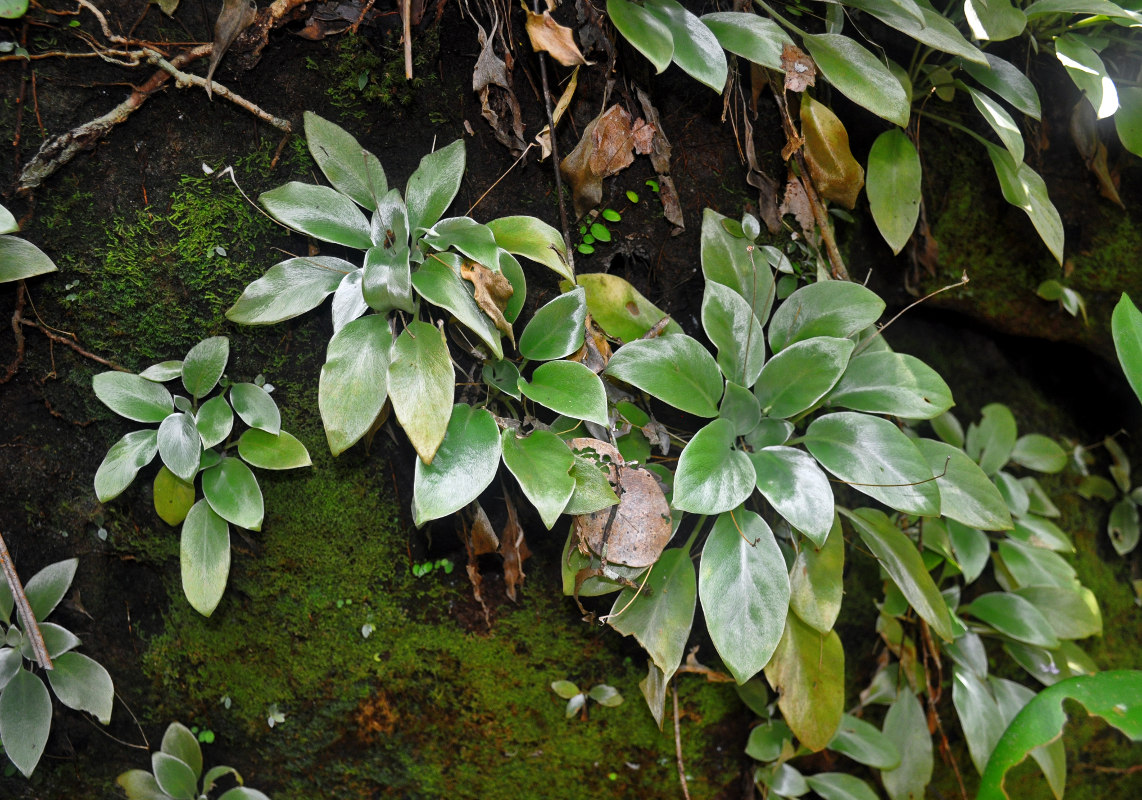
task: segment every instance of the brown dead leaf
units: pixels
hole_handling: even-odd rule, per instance
[[[575,67],[567,84],[552,112],[552,122],[557,127],[571,100],[577,88],[579,67]],[[551,133],[551,125],[547,125],[535,136],[535,141],[541,148],[540,162],[546,159],[552,154]]]
[[[1119,195],[1116,182],[1109,169],[1107,158],[1107,148],[1098,135],[1096,112],[1088,100],[1084,97],[1079,100],[1071,114],[1069,125],[1070,134],[1087,167],[1096,176],[1102,196],[1110,200],[1121,207],[1125,207]]]
[[[652,104],[648,95],[636,86],[636,94],[648,125],[654,129],[652,147],[649,154],[652,165],[656,171],[659,185],[659,199],[663,206],[664,217],[675,227],[675,235],[685,228],[679,197],[670,175],[672,147],[664,132],[658,111]]]
[[[804,92],[806,88],[814,86],[817,73],[816,65],[810,57],[794,45],[787,43],[783,48],[781,59],[782,68],[785,74],[784,85],[785,90],[797,92]]]
[[[482,115],[492,128],[497,140],[515,154],[521,153],[526,147],[523,134],[522,113],[513,89],[507,64],[494,53],[494,35],[490,37],[480,25],[476,22],[478,38],[481,49],[473,74],[473,89],[480,98]],[[498,16],[493,18],[492,29],[493,35],[499,25]]]
[[[477,501],[473,501],[468,508],[473,517],[471,524],[467,529],[467,537],[465,543],[470,562],[480,555],[496,552],[501,544],[485,511]]]
[[[811,240],[815,238],[815,221],[810,201],[799,178],[790,173],[782,202],[778,209],[780,216],[790,214],[794,216],[805,236]]]
[[[501,273],[491,270],[479,263],[466,260],[461,264],[461,277],[474,285],[474,298],[481,309],[491,318],[498,329],[507,336],[514,347],[514,334],[512,328],[502,314],[514,290],[507,278]]]
[[[643,120],[639,118],[632,126],[631,132],[634,149],[638,154],[647,155],[653,153],[653,141],[655,133],[655,127],[647,123]]]
[[[837,116],[825,105],[806,95],[802,98],[800,113],[802,133],[805,140],[804,153],[813,186],[822,199],[836,202],[848,209],[853,209],[864,183],[864,170],[851,153],[847,131]]]
[[[603,332],[594,322],[593,318],[588,314],[585,321],[586,331],[584,345],[568,359],[580,362],[597,374],[601,373],[606,367],[612,354],[609,342]]]
[[[524,6],[526,17],[525,27],[534,51],[548,53],[559,63],[564,66],[585,65],[590,63],[583,56],[575,42],[572,29],[559,24],[553,19],[548,11],[538,14],[533,13]]]
[[[500,538],[500,552],[504,562],[504,576],[506,593],[513,602],[517,602],[517,587],[522,586],[525,576],[522,567],[523,562],[531,555],[526,543],[523,530],[519,523],[515,507],[510,495],[505,491],[504,496],[508,518]]]
[[[602,200],[602,180],[617,173],[631,164],[634,159],[635,136],[630,115],[622,106],[615,104],[588,123],[578,144],[563,160],[560,165],[561,172],[572,188],[576,216],[581,217]],[[650,130],[651,139],[657,139]],[[640,127],[651,127],[643,123]]]

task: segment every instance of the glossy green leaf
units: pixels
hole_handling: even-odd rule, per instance
[[[361,282],[361,296],[371,308],[383,314],[396,308],[411,314],[415,308],[412,293],[412,282],[408,248],[403,243],[390,248],[374,247],[366,251]]]
[[[977,461],[986,475],[993,475],[1007,463],[1013,451],[1016,440],[1017,431],[1015,419],[1009,408],[999,403],[992,403],[983,408],[980,423],[969,425],[965,445],[966,453]]]
[[[1030,499],[1026,491],[1016,478],[1005,470],[1001,470],[994,475],[994,483],[1011,513],[1017,517],[1029,512]]]
[[[17,237],[0,235],[0,283],[20,280],[55,271],[58,269],[53,261],[45,253],[32,243]]]
[[[727,379],[741,386],[753,386],[765,363],[765,341],[763,329],[750,306],[735,290],[712,281],[707,281],[704,288],[701,316],[703,328],[717,350],[717,362]]]
[[[53,563],[43,568],[25,583],[24,590],[32,612],[37,621],[44,621],[63,598],[73,579],[78,565],[78,559],[73,558]]]
[[[247,530],[260,530],[264,515],[263,498],[255,476],[245,462],[233,457],[224,457],[219,464],[202,472],[202,487],[205,498],[214,512],[227,521]]]
[[[843,773],[831,772],[829,773],[819,773],[806,777],[806,781],[810,788],[824,800],[877,800],[877,794],[866,782],[854,776]]]
[[[585,289],[588,310],[594,320],[608,336],[629,342],[639,339],[667,316],[642,295],[629,283],[618,276],[605,273],[589,273],[578,276],[577,284]],[[683,329],[671,320],[662,333],[681,333]]]
[[[145,770],[133,769],[122,773],[116,778],[116,782],[123,790],[129,800],[169,800],[169,796],[160,789],[152,773]]]
[[[575,489],[565,508],[563,513],[570,515],[587,514],[615,505],[619,500],[609,481],[606,472],[595,460],[576,454],[570,473],[575,482]]]
[[[645,588],[636,595],[635,589],[626,588],[617,598],[607,622],[623,635],[634,636],[656,665],[668,679],[680,665],[692,625],[697,600],[698,586],[694,566],[688,551],[682,548],[672,548],[664,551],[651,569]]]
[[[787,745],[792,746],[793,735],[788,725],[780,719],[770,719],[769,721],[752,728],[745,748],[745,753],[755,760],[765,763],[775,761],[779,758]],[[765,686],[759,679],[756,683]],[[764,706],[762,712],[758,716],[764,716]],[[743,687],[738,685],[739,692]],[[749,686],[752,682],[742,685]]]
[[[362,291],[363,269],[359,269],[345,275],[334,294],[331,304],[331,311],[333,331],[337,332],[347,323],[362,316],[370,307],[365,300]]]
[[[754,430],[761,420],[760,406],[754,394],[740,385],[727,381],[719,409],[719,417],[733,422],[736,436],[744,436]]]
[[[492,230],[496,242],[500,247],[512,254],[519,255],[546,266],[570,282],[575,280],[572,270],[568,261],[566,246],[559,231],[547,223],[534,217],[526,216],[508,216],[491,220],[486,226]]]
[[[164,387],[135,374],[112,371],[96,374],[92,382],[94,391],[99,400],[117,414],[133,421],[153,423],[160,422],[173,411],[173,398]]]
[[[1024,155],[1024,142],[1018,125],[1009,113],[997,102],[988,95],[972,88],[968,87],[968,91],[977,109],[988,123],[1010,153],[1013,160],[1017,163],[1022,162]]]
[[[312,462],[304,444],[284,430],[277,435],[258,429],[249,429],[243,433],[238,442],[238,452],[242,459],[252,466],[267,469],[283,470],[310,466]]]
[[[379,415],[387,397],[387,378],[392,336],[385,316],[369,315],[349,323],[330,339],[325,363],[321,370],[319,385],[319,407],[331,453],[337,456],[365,435]]]
[[[181,373],[183,385],[190,394],[196,399],[204,397],[216,386],[224,371],[229,357],[229,341],[227,337],[217,336],[200,341],[188,352],[183,362]]]
[[[859,491],[897,510],[916,516],[938,516],[940,504],[939,490],[931,469],[914,442],[888,420],[854,412],[839,412],[819,417],[810,424],[804,438],[805,447],[824,468]]]
[[[961,63],[969,75],[986,88],[990,89],[1021,112],[1037,120],[1041,119],[1041,109],[1038,94],[1033,84],[1023,71],[1010,63],[992,54],[985,54],[987,65],[965,61]]]
[[[834,522],[834,496],[828,479],[812,457],[800,450],[782,446],[770,446],[747,454],[753,467],[756,487],[777,512],[792,526],[806,535],[819,547],[824,543]]]
[[[564,358],[577,351],[583,344],[585,336],[585,321],[587,310],[586,292],[581,288],[577,288],[550,301],[537,311],[527,325],[519,339],[518,348],[521,355],[528,359],[545,361]]]
[[[957,521],[970,528],[986,530],[1007,530],[1013,527],[1011,516],[1003,497],[979,466],[960,449],[947,443],[921,438],[913,440],[934,475],[939,476],[936,481],[939,488],[941,516]]]
[[[901,764],[896,769],[881,771],[881,779],[890,800],[922,800],[927,797],[926,788],[931,779],[934,763],[931,736],[928,730],[927,718],[919,700],[905,685],[890,706],[884,720],[883,729],[887,738],[895,744],[901,755]]]
[[[1061,736],[1067,717],[1061,702],[1067,698],[1077,700],[1089,713],[1100,717],[1135,741],[1142,740],[1142,671],[1120,670],[1070,678],[1042,691],[1017,714],[996,745],[980,783],[978,800],[1000,800],[1011,796],[1004,787],[1004,779],[1009,770],[1025,759],[1033,749],[1047,744]]]
[[[1074,568],[1057,553],[1010,538],[999,542],[996,554],[998,562],[1006,571],[1013,589],[1025,586],[1054,586],[1066,588],[1075,585],[1076,575]]]
[[[525,274],[517,259],[507,251],[500,248],[498,267],[500,272],[508,281],[513,291],[503,310],[503,316],[508,323],[515,323],[526,302],[527,296],[527,286]]]
[[[10,211],[2,205],[0,205],[0,234],[8,234],[18,232],[19,228],[18,222]]]
[[[1132,500],[1124,498],[1112,507],[1107,526],[1107,532],[1118,555],[1125,555],[1131,552],[1137,547],[1142,529],[1138,507]]]
[[[112,712],[114,693],[112,680],[106,669],[90,658],[80,653],[67,652],[53,658],[53,669],[46,673],[54,694],[64,705],[75,710],[91,713],[104,725],[109,724]]]
[[[850,511],[840,509],[854,526],[866,546],[889,575],[917,614],[927,622],[936,634],[947,641],[952,641],[955,637],[947,604],[926,568],[914,543],[879,510],[867,508]]]
[[[1027,586],[1015,590],[1015,594],[1025,599],[1044,614],[1058,639],[1079,639],[1102,634],[1103,630],[1102,619],[1097,599],[1091,590],[1085,587]]]
[[[1009,535],[1036,547],[1069,554],[1075,552],[1074,544],[1068,535],[1056,525],[1048,520],[1033,514],[1029,513],[1016,520],[1014,531]]]
[[[979,596],[970,604],[962,608],[962,612],[970,615],[983,622],[1001,634],[1020,642],[1050,649],[1059,646],[1059,641],[1043,613],[1029,602],[1018,595],[1005,592],[994,592]]]
[[[230,564],[230,547],[229,528],[225,519],[212,509],[207,498],[196,502],[183,523],[180,541],[180,565],[183,591],[190,605],[197,611],[205,616],[210,616],[220,601],[225,590]]]
[[[794,426],[786,420],[762,418],[754,429],[745,436],[746,443],[756,451],[768,447],[781,445],[788,441],[794,430]]]
[[[131,432],[125,435],[110,448],[97,470],[94,481],[96,495],[100,502],[106,502],[116,497],[130,485],[140,469],[150,463],[158,452],[157,431],[152,429]]]
[[[152,770],[160,788],[175,800],[194,800],[198,797],[197,788],[197,779],[191,767],[172,755],[160,751],[152,753]]]
[[[904,132],[897,128],[893,128],[878,135],[869,153],[866,188],[872,215],[879,231],[894,253],[898,255],[910,238],[919,215],[922,171],[919,156],[913,144]]]
[[[967,743],[972,761],[977,771],[982,774],[993,749],[1003,732],[1005,725],[998,706],[982,679],[974,673],[956,668],[953,673],[952,699]]]
[[[779,352],[766,363],[754,387],[763,415],[774,418],[791,418],[815,406],[837,383],[845,372],[854,346],[853,340],[820,336],[794,343]]]
[[[691,77],[719,93],[724,89],[728,73],[728,65],[722,48],[714,34],[692,13],[687,10],[676,0],[645,0],[643,8],[660,21],[670,32],[673,42],[672,61]]]
[[[879,769],[894,769],[901,764],[901,755],[896,745],[871,723],[844,713],[841,723],[829,745],[829,749],[847,756],[864,765]]]
[[[613,687],[606,684],[596,684],[588,693],[589,697],[605,707],[615,707],[621,704],[623,701],[621,694]]]
[[[356,267],[347,261],[329,256],[314,256],[288,259],[271,267],[264,276],[249,284],[235,303],[226,313],[227,318],[240,324],[271,324],[298,316],[314,308],[337,289],[346,274],[355,271]]]
[[[192,482],[185,481],[163,466],[156,475],[153,485],[153,501],[156,512],[164,522],[172,526],[180,524],[186,517],[195,500],[195,488]]]
[[[1009,0],[965,0],[964,10],[967,23],[975,39],[994,41],[1003,41],[1017,37],[1026,29],[1027,19],[1022,9],[1013,6]]]
[[[769,341],[773,352],[777,353],[796,342],[820,336],[847,338],[869,327],[879,318],[885,307],[884,301],[872,291],[859,284],[846,281],[823,281],[810,284],[797,290],[784,301],[774,314],[769,327]]]
[[[781,55],[784,45],[793,43],[788,34],[773,20],[751,12],[716,12],[701,16],[699,20],[712,31],[722,48],[751,62],[777,70],[781,70]]]
[[[441,251],[453,249],[473,260],[493,270],[498,270],[499,248],[490,228],[466,216],[441,219],[425,232],[423,241],[435,249]]]
[[[762,518],[753,512],[741,508],[719,515],[703,548],[699,573],[699,595],[710,636],[723,662],[740,685],[751,678],[769,662],[782,636],[790,601],[790,584],[785,562],[771,530]]]
[[[1062,738],[1053,741],[1049,744],[1032,749],[1030,753],[1041,768],[1056,799],[1061,800],[1064,794],[1066,782],[1066,752]],[[991,677],[989,681],[989,685],[996,700],[1004,721],[1004,731],[1008,727],[1022,708],[1035,697],[1036,693],[1023,685],[1010,680]]]
[[[1125,86],[1118,89],[1120,107],[1114,116],[1115,125],[1118,136],[1124,148],[1135,155],[1142,156],[1142,87],[1134,86]]]
[[[610,376],[635,386],[670,405],[697,416],[711,418],[718,414],[717,406],[723,391],[722,375],[715,360],[697,340],[683,334],[678,334],[631,342],[621,347],[612,357],[605,372]]]
[[[760,324],[764,325],[769,318],[775,295],[774,277],[770,263],[750,241],[730,234],[725,225],[727,218],[707,208],[703,214],[700,248],[700,253],[703,275],[707,283],[716,283],[731,288],[746,301]]]
[[[826,748],[841,724],[844,705],[844,650],[836,631],[823,635],[802,622],[792,612],[787,618],[780,642],[765,670],[766,679],[779,694],[778,705],[783,717],[802,745],[815,752]]]
[[[413,275],[412,282],[417,292],[428,301],[449,311],[484,342],[497,360],[503,357],[500,333],[491,319],[476,303],[470,283],[460,277],[461,258],[452,253],[431,255]]]
[[[186,413],[174,413],[165,418],[158,428],[157,437],[159,454],[165,466],[181,479],[188,482],[193,480],[198,471],[202,447],[202,442],[193,417]]]
[[[141,377],[154,382],[161,383],[168,381],[181,376],[183,368],[183,361],[179,360],[169,360],[155,364],[139,373]]]
[[[969,42],[950,19],[925,4],[902,2],[898,0],[852,0],[846,5],[868,12],[890,26],[904,33],[910,37],[937,50],[959,56],[967,62],[986,63],[985,54]]]
[[[179,759],[189,766],[197,779],[202,774],[203,760],[201,749],[196,735],[189,729],[180,723],[176,722],[170,724],[164,732],[161,744],[160,750]]]
[[[231,433],[233,427],[234,415],[231,407],[222,394],[205,401],[199,408],[195,418],[195,425],[201,439],[203,448],[211,448],[223,443]]]
[[[280,413],[272,397],[260,386],[250,383],[237,383],[230,388],[229,398],[233,409],[246,425],[275,435],[279,433],[281,424]]]
[[[520,392],[525,396],[545,407],[571,418],[587,420],[606,427],[609,423],[606,394],[602,381],[592,370],[578,362],[561,360],[544,363],[535,369],[530,382],[520,378],[517,385]]]
[[[271,216],[288,227],[317,239],[363,250],[371,246],[369,222],[356,204],[347,196],[332,188],[292,181],[259,196],[259,202]]]
[[[567,504],[575,488],[575,481],[570,474],[574,459],[568,445],[549,431],[536,431],[526,438],[520,438],[510,429],[504,429],[501,442],[503,461],[519,483],[522,490],[538,511],[545,526],[550,530]]]
[[[1027,434],[1016,440],[1010,457],[1012,461],[1024,467],[1045,473],[1055,473],[1064,469],[1068,461],[1067,453],[1063,449],[1055,440],[1040,434]]]
[[[803,774],[789,763],[781,762],[776,764],[761,767],[755,773],[755,781],[766,787],[775,796],[781,798],[796,798],[809,794],[809,786]]]
[[[480,495],[495,477],[501,455],[501,442],[498,428],[494,419],[488,411],[457,403],[453,407],[445,436],[431,464],[426,465],[418,458],[415,465],[413,506],[414,523],[419,527],[427,521],[445,516],[459,510]]]
[[[1075,84],[1085,95],[1095,110],[1098,120],[1113,115],[1118,108],[1118,96],[1114,82],[1109,76],[1105,65],[1099,55],[1082,36],[1067,33],[1054,39],[1056,57],[1063,65]]]
[[[1040,517],[1056,518],[1061,516],[1061,512],[1055,505],[1037,480],[1030,476],[1024,476],[1018,480],[1028,495],[1029,500],[1028,507],[1029,512]]]
[[[397,418],[422,461],[430,463],[443,439],[452,411],[456,378],[443,331],[428,322],[412,320],[393,344],[388,371],[388,394]]]
[[[378,197],[377,208],[370,220],[370,234],[373,245],[388,249],[407,251],[410,244],[410,232],[407,208],[398,188],[392,188]]]
[[[1128,295],[1123,292],[1112,313],[1111,326],[1113,340],[1120,365],[1128,381],[1138,398],[1142,402],[1142,314]]]
[[[995,170],[1005,199],[1013,205],[1023,210],[1027,214],[1039,235],[1057,261],[1061,264],[1063,259],[1064,233],[1061,217],[1049,197],[1046,186],[1041,176],[1025,163],[1016,163],[1007,150],[985,142],[986,148]]]
[[[815,61],[822,75],[839,91],[851,100],[887,120],[903,127],[908,124],[910,113],[909,101],[901,85],[891,72],[875,55],[851,38],[838,34],[809,34],[803,37],[803,44]]]
[[[8,682],[0,696],[0,741],[8,758],[25,777],[30,777],[45,749],[51,726],[52,709],[49,693],[43,682],[29,671],[21,669]]]
[[[747,455],[743,451],[733,449],[735,434],[733,424],[726,419],[716,419],[698,431],[682,451],[676,470],[672,506],[678,509],[703,514],[718,514],[738,507],[749,497],[755,487],[755,472]]]
[[[823,545],[815,546],[811,543],[803,543],[790,570],[790,608],[805,623],[822,633],[826,633],[833,628],[841,608],[843,591],[844,541],[839,519],[834,515],[834,523]]]
[[[674,53],[674,40],[670,28],[649,10],[628,0],[607,0],[607,16],[618,31],[630,44],[650,61],[658,74],[664,71],[671,61]]]
[[[518,369],[512,362],[505,360],[491,362],[486,362],[481,369],[481,377],[485,383],[517,399],[521,396],[517,385],[520,378]]]
[[[404,197],[407,209],[409,230],[415,235],[418,228],[429,228],[439,220],[450,205],[458,192],[466,166],[464,140],[457,140],[449,145],[422,158],[417,169],[408,180]]]
[[[351,198],[357,203],[370,211],[376,209],[377,199],[388,192],[386,176],[380,163],[374,155],[362,147],[352,135],[337,125],[307,110],[304,115],[304,130],[309,150],[317,164],[333,187]]]

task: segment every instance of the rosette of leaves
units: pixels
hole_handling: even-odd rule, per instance
[[[7,756],[24,776],[31,776],[43,753],[51,730],[52,705],[48,688],[67,707],[92,714],[104,725],[110,722],[114,696],[113,683],[107,671],[93,659],[75,651],[82,642],[63,626],[45,621],[66,594],[76,572],[78,559],[70,559],[49,565],[27,581],[24,591],[50,658],[52,667],[38,676],[33,670],[35,660],[28,632],[19,620],[12,622],[15,602],[7,581],[0,579],[0,709],[0,741]]]
[[[230,353],[227,337],[210,337],[193,346],[182,361],[164,361],[137,374],[113,371],[97,374],[92,381],[96,396],[115,413],[134,421],[159,425],[130,432],[112,446],[95,474],[94,485],[100,503],[114,499],[132,483],[139,471],[158,456],[162,464],[154,480],[154,507],[161,518],[170,525],[181,525],[180,564],[184,592],[192,607],[208,617],[218,605],[225,590],[230,566],[230,524],[249,530],[260,530],[264,514],[263,497],[251,467],[279,470],[310,466],[308,451],[300,441],[281,428],[280,411],[264,384],[222,382]],[[185,394],[173,394],[162,384],[178,379]],[[235,416],[248,427],[239,436],[235,430]]]
[[[228,777],[240,784],[223,792],[217,800],[270,800],[263,792],[242,785],[242,777],[234,768],[227,766],[214,766],[204,772],[204,759],[198,739],[192,731],[176,722],[169,725],[163,736],[160,750],[151,755],[152,771],[133,769],[119,775],[115,782],[125,791],[128,800],[208,800],[220,780]]]
[[[0,283],[9,282],[36,276],[57,270],[56,265],[41,249],[23,239],[9,235],[20,230],[17,221],[8,209],[0,204]],[[0,1],[0,18],[4,17],[4,4]]]

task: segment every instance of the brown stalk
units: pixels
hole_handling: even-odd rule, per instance
[[[30,642],[35,659],[43,669],[50,670],[54,668],[41,632],[12,561],[2,535],[0,533],[0,567],[3,571],[16,605],[23,632]]]

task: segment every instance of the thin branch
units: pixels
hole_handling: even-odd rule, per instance
[[[547,119],[555,184],[559,206],[562,231],[567,252],[567,259],[573,275],[574,271],[574,259],[571,244],[569,221],[562,189],[562,182],[555,121],[553,116],[547,71],[546,56],[541,50],[537,55],[539,60],[544,107]],[[534,0],[533,5],[535,14],[540,13],[540,5],[539,0]]]
[[[2,535],[0,533],[0,567],[3,571],[16,605],[24,634],[29,640],[35,659],[43,669],[50,670],[54,668],[41,632],[12,561]]]
[[[673,703],[674,726],[676,753],[676,758],[680,783],[684,800],[690,800],[683,758],[680,732],[679,709],[677,690],[673,684],[671,687]]]

